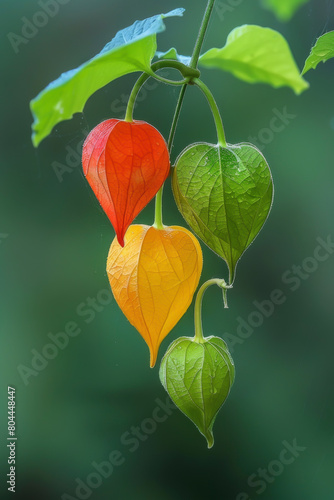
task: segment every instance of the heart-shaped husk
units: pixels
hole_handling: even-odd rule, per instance
[[[199,343],[194,338],[182,337],[173,342],[169,347],[161,362],[160,373],[160,379],[162,384],[175,404],[197,427],[207,440],[208,448],[213,447],[214,441],[212,429],[218,412],[228,396],[233,383],[235,375],[234,365],[226,344],[220,337],[211,337],[205,338]]]
[[[224,147],[205,143],[198,143],[187,147],[179,156],[173,169],[172,182],[174,196],[178,207],[184,218],[194,232],[211,249],[225,260],[228,266],[230,274],[230,284],[234,280],[237,263],[241,256],[255,238],[265,222],[271,209],[273,197],[273,185],[271,173],[268,164],[260,151],[253,145],[245,143]]]
[[[125,236],[125,247],[121,247],[116,239],[111,244],[107,262],[107,272],[113,294],[119,306],[129,321],[140,333],[150,349],[150,367],[155,365],[159,347],[162,341],[177,323],[189,307],[191,303],[201,275],[203,260],[200,244],[194,236],[186,229],[177,226],[167,227],[163,229],[142,225],[131,225]]]
[[[166,143],[163,137],[153,126],[141,121],[126,122],[121,120],[111,119],[103,122],[93,129],[84,142],[82,160],[84,174],[115,230],[120,245],[124,246],[124,234],[131,223],[134,219],[156,194],[168,176],[170,168],[169,155]]]

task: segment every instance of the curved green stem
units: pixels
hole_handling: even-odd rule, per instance
[[[193,83],[199,87],[206,97],[212,112],[215,122],[217,132],[218,140],[218,144],[223,147],[226,147],[226,140],[224,131],[223,124],[219,110],[215,100],[210,90],[202,81],[198,79],[193,79]]]
[[[158,61],[157,61],[151,65],[152,70],[155,71],[165,68],[170,68],[178,70],[182,75],[184,79],[200,78],[200,71],[197,69],[186,65],[174,59],[163,59]]]
[[[139,92],[141,88],[144,84],[146,81],[151,75],[147,74],[148,73],[143,73],[136,82],[132,90],[128,101],[126,113],[125,117],[125,121],[130,122],[134,121],[133,120],[133,111],[135,104],[136,99]]]
[[[165,59],[165,60],[157,61],[151,65],[151,73],[143,73],[136,82],[131,92],[128,103],[125,117],[125,121],[129,122],[133,121],[133,111],[136,99],[141,88],[147,80],[147,79],[151,77],[163,83],[176,86],[183,86],[189,83],[191,80],[200,76],[200,72],[196,69],[191,68],[178,61]],[[164,68],[172,68],[178,70],[182,75],[184,79],[182,80],[171,80],[163,77],[155,73],[157,71]]]
[[[188,80],[187,79],[179,80],[171,80],[161,76],[157,74],[154,74],[154,77],[152,74],[151,76],[158,81],[169,85],[180,86],[186,84]]]
[[[200,288],[198,292],[196,297],[194,314],[195,322],[195,335],[194,340],[198,343],[202,343],[204,342],[202,322],[202,303],[204,294],[207,289],[208,288],[213,285],[218,285],[223,290],[224,304],[225,308],[227,308],[226,293],[227,289],[231,288],[231,285],[227,285],[224,279],[211,279],[204,283]]]

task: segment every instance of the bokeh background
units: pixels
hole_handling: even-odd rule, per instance
[[[167,31],[157,36],[160,51],[175,45],[181,53],[190,55],[206,1],[178,0],[73,0],[58,2],[59,12],[15,53],[7,37],[10,32],[20,35],[26,17],[29,21],[41,7],[36,0],[12,0],[1,5],[1,181],[0,185],[1,337],[1,498],[7,498],[6,400],[8,384],[16,387],[17,435],[17,498],[38,500],[70,498],[158,500],[211,499],[246,500],[258,498],[273,499],[333,500],[334,496],[334,406],[333,249],[323,250],[321,262],[311,259],[320,239],[334,238],[334,137],[334,60],[305,75],[312,87],[298,98],[290,89],[276,89],[263,85],[250,85],[215,70],[202,70],[202,78],[212,89],[221,110],[229,143],[250,140],[263,147],[274,177],[276,191],[273,209],[267,224],[239,263],[235,286],[229,297],[230,310],[224,310],[219,289],[209,289],[204,300],[204,333],[219,335],[231,342],[236,369],[235,385],[215,424],[215,446],[211,451],[193,424],[177,411],[160,410],[156,429],[146,420],[167,398],[158,378],[158,366],[151,371],[146,343],[122,315],[110,293],[104,264],[114,232],[82,175],[78,151],[87,132],[104,119],[124,116],[125,100],[137,76],[132,74],[108,85],[90,98],[83,113],[58,126],[36,151],[31,145],[29,101],[50,81],[96,54],[119,30],[137,20],[181,6],[187,8],[183,18],[166,19]],[[218,2],[203,49],[223,46],[230,29],[247,22],[277,29],[287,38],[300,69],[317,37],[334,28],[334,1],[314,0],[303,6],[289,23],[281,23],[256,0],[232,1]],[[192,87],[187,93],[172,158],[193,141],[216,141],[212,117],[203,96]],[[149,121],[167,136],[178,90],[150,82],[136,108],[135,117]],[[255,302],[267,301],[275,288],[281,290],[286,300],[249,333],[238,335],[238,323],[254,319]],[[33,357],[51,343],[51,336],[64,331],[69,322],[76,323],[77,335],[46,364],[39,360],[39,370],[31,372]],[[123,456],[100,486],[75,492],[78,478],[87,484],[87,477],[95,471],[93,463],[105,462],[115,449]],[[228,276],[225,263],[203,247],[205,263],[202,280]],[[160,347],[160,359],[172,339],[193,333],[192,307]],[[165,224],[183,224],[167,182],[164,198]],[[279,133],[268,133],[274,113],[285,109],[292,117]],[[136,220],[141,223],[153,222],[153,202]],[[127,442],[135,426],[142,429],[139,439]],[[282,453],[286,446],[298,443],[298,451]],[[59,164],[67,169],[59,176]],[[280,466],[282,457],[292,460]]]

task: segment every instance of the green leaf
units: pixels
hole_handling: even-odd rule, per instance
[[[304,70],[303,68],[302,74],[304,74],[311,69],[315,69],[320,62],[325,62],[329,59],[334,57],[334,30],[323,35],[317,39],[316,43],[311,50],[311,52],[305,63]]]
[[[228,36],[227,41],[224,47],[220,49],[216,48],[211,49],[202,55],[199,61],[201,65],[211,68],[216,68],[230,72],[235,76],[249,83],[265,83],[277,87],[287,86],[291,88],[298,94],[307,89],[309,85],[302,77],[290,50],[288,43],[280,33],[271,29],[253,25],[244,25],[233,30]]]
[[[162,384],[175,404],[197,427],[200,432],[206,437],[209,449],[214,443],[212,429],[218,412],[225,401],[229,393],[234,380],[234,364],[224,341],[217,337],[211,337],[205,338],[203,343],[198,343],[189,337],[181,337],[171,344],[162,360],[159,375]]]
[[[115,79],[127,74],[138,71],[152,73],[150,65],[156,51],[156,34],[163,31],[165,27],[163,19],[172,16],[182,16],[185,9],[176,9],[168,13],[157,15],[142,21],[137,21],[131,26],[118,32],[114,38],[104,47],[100,53],[77,68],[63,74],[56,80],[51,83],[31,101],[30,107],[34,117],[32,141],[35,147],[46,137],[50,134],[54,126],[61,121],[71,118],[74,113],[82,111],[88,98],[96,91]]]
[[[277,17],[282,21],[286,21],[290,20],[298,9],[303,5],[309,2],[309,0],[262,0],[263,5],[268,9],[274,12]]]
[[[177,50],[174,47],[165,52],[161,52],[157,51],[156,56],[160,59],[169,59],[176,60],[188,66],[189,65],[191,60],[191,56],[185,56],[178,54]]]
[[[268,216],[272,204],[273,192],[273,186],[271,174],[268,164],[261,153],[255,146],[245,143],[224,147],[205,143],[199,143],[190,146],[183,151],[177,159],[172,176],[172,183],[175,200],[180,211],[191,228],[203,242],[226,261],[230,272],[230,283],[234,281],[236,265],[242,254],[252,242],[262,227]]]

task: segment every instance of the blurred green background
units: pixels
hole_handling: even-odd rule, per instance
[[[111,297],[104,264],[114,232],[82,175],[78,151],[87,132],[105,118],[124,116],[124,102],[137,75],[130,75],[101,89],[88,102],[83,113],[58,126],[36,151],[31,145],[29,101],[50,81],[96,54],[119,30],[137,20],[178,7],[186,7],[185,17],[166,19],[167,31],[157,36],[160,51],[176,45],[180,53],[190,55],[206,1],[58,0],[59,11],[15,52],[8,39],[8,32],[20,34],[26,18],[30,21],[41,8],[36,0],[14,0],[2,3],[1,26],[1,116],[2,126],[0,202],[1,320],[1,498],[7,498],[6,398],[8,384],[16,387],[17,435],[17,499],[67,499],[70,498],[157,500],[211,499],[246,500],[257,498],[273,499],[333,500],[334,496],[334,406],[333,249],[323,250],[321,263],[312,257],[320,239],[334,238],[334,137],[334,60],[305,75],[312,87],[298,98],[291,90],[246,84],[216,70],[203,70],[202,79],[211,87],[221,110],[229,143],[252,140],[262,147],[272,170],[276,189],[273,209],[267,224],[239,263],[235,286],[229,297],[229,310],[224,310],[219,289],[209,289],[204,302],[204,327],[206,335],[220,335],[231,343],[237,378],[229,398],[215,421],[215,448],[207,450],[205,440],[180,411],[155,410],[167,400],[158,378],[158,366],[150,370],[148,350],[140,335],[130,326]],[[317,37],[334,28],[334,1],[315,0],[301,8],[290,23],[282,24],[256,0],[218,2],[203,49],[223,45],[230,30],[246,22],[278,29],[288,40],[300,69]],[[205,100],[194,87],[187,92],[172,157],[193,141],[216,141],[213,121]],[[167,136],[178,90],[150,82],[136,109],[135,117],[149,121]],[[239,323],[256,321],[254,301],[267,301],[274,289],[281,289],[285,300],[251,330],[238,332]],[[67,322],[75,322],[77,330],[63,349],[46,348],[50,359],[31,372],[34,353],[41,353],[52,337],[70,327]],[[225,263],[203,247],[205,263],[202,280],[228,276]],[[181,335],[193,335],[192,307],[160,347],[160,359],[170,342]],[[167,184],[164,200],[166,224],[183,224]],[[113,471],[105,469],[106,478],[97,475],[93,463],[106,462],[114,450],[119,450]],[[280,132],[270,132],[272,117],[285,110],[291,116]],[[137,222],[152,223],[153,203],[137,218]],[[79,479],[93,487],[75,492]],[[297,451],[284,452],[286,445],[298,444]],[[162,421],[154,425],[150,420],[154,411]],[[138,426],[141,430],[138,438],[128,439]],[[67,166],[67,171],[57,176],[59,164]]]

